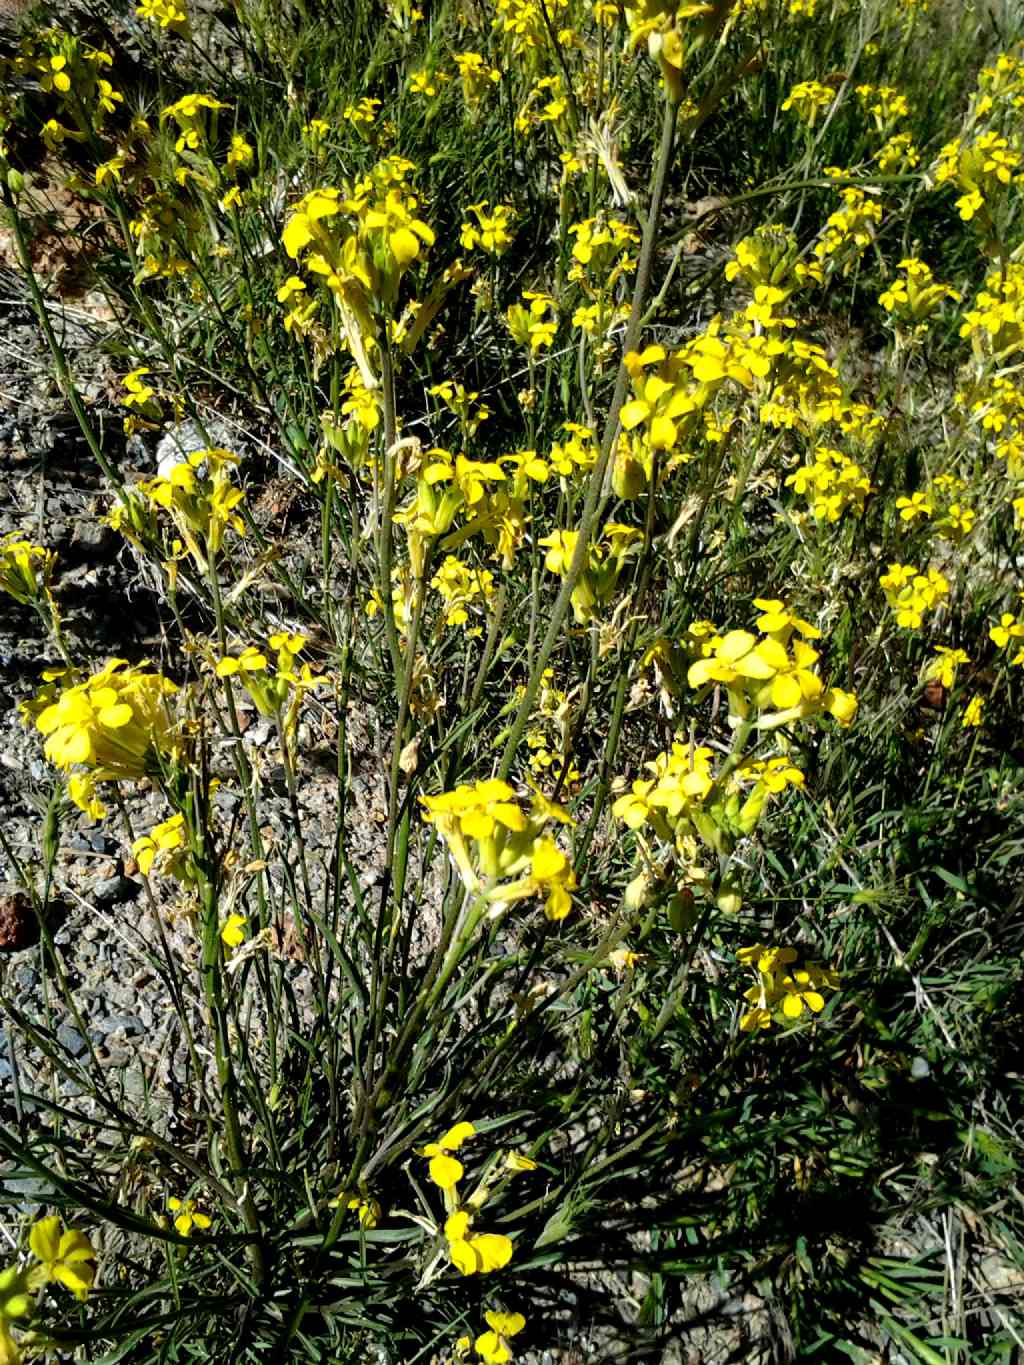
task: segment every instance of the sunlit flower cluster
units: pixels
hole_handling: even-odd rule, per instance
[[[7,534],[0,544],[0,589],[21,604],[38,603],[49,594],[57,557],[52,551],[32,543],[16,532]]]
[[[907,257],[899,261],[898,268],[901,273],[887,287],[878,298],[884,310],[893,316],[894,322],[901,326],[910,326],[918,332],[945,299],[959,302],[961,295],[949,286],[935,281],[930,268],[917,258]]]
[[[796,493],[807,497],[813,517],[818,521],[836,522],[848,510],[858,517],[863,513],[866,498],[873,490],[868,476],[859,464],[842,451],[820,444],[813,451],[813,463],[803,465],[785,479],[786,485],[793,487]]]
[[[625,563],[638,549],[643,537],[639,531],[622,523],[607,522],[599,538],[588,543],[585,554],[584,566],[571,595],[574,617],[578,624],[586,624],[593,620],[599,607],[609,601],[616,591]],[[563,577],[568,574],[578,541],[578,531],[555,530],[538,539],[538,545],[546,551],[544,563],[547,571]]]
[[[76,683],[68,674],[52,674],[48,683],[32,702],[22,704],[22,715],[46,737],[44,750],[51,763],[70,775],[68,794],[81,809],[97,819],[106,812],[95,794],[95,783],[160,775],[163,765],[180,754],[181,739],[170,702],[179,689],[163,675],[147,671],[144,666],[130,667],[124,659],[115,659],[85,681]]]
[[[466,889],[485,898],[496,914],[511,902],[533,898],[543,898],[545,915],[550,920],[564,919],[570,912],[576,880],[571,861],[545,829],[550,824],[571,826],[572,820],[564,808],[535,793],[527,808],[512,786],[498,779],[489,779],[432,797],[422,796],[423,818],[444,837]]]
[[[768,1029],[773,1021],[786,1022],[798,1019],[806,1012],[818,1014],[825,1008],[824,990],[836,990],[840,984],[836,971],[811,962],[800,965],[796,949],[757,944],[739,950],[736,956],[740,962],[754,971],[757,982],[743,993],[749,1007],[740,1020],[740,1029],[745,1032]]]
[[[168,472],[141,482],[133,492],[135,497],[144,499],[153,511],[168,514],[186,549],[199,569],[205,573],[221,551],[226,533],[229,529],[239,536],[245,535],[245,525],[237,509],[244,498],[244,492],[234,481],[234,474],[239,462],[237,455],[221,447],[194,451],[169,468]],[[131,521],[131,508],[113,515],[119,529],[124,530]]]
[[[856,698],[840,689],[827,687],[815,668],[821,655],[809,642],[821,638],[820,630],[794,614],[781,600],[760,598],[753,601],[760,612],[756,622],[757,634],[739,628],[722,634],[712,628],[699,642],[699,656],[688,666],[687,679],[690,688],[707,688],[712,684],[726,688],[731,723],[737,723],[755,714],[760,729],[774,728],[799,718],[804,719],[827,712],[844,725],[851,723],[856,710]]]
[[[215,671],[217,678],[238,678],[261,714],[278,722],[284,737],[289,738],[294,732],[303,698],[325,680],[314,673],[309,663],[297,664],[298,657],[307,645],[307,638],[300,633],[279,632],[269,637],[268,646],[277,655],[272,661],[261,648],[249,645],[239,655],[227,655],[216,662]]]
[[[784,112],[791,111],[803,122],[812,128],[815,124],[820,114],[834,102],[836,92],[833,88],[815,80],[809,80],[798,83],[791,88],[781,107]]]
[[[887,573],[882,576],[879,581],[890,607],[895,614],[897,624],[906,629],[918,629],[922,625],[924,616],[932,611],[949,595],[950,587],[948,580],[938,569],[931,568],[923,572],[911,564],[890,563]]]

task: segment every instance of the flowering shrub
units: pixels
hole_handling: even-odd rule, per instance
[[[62,392],[86,439],[121,579],[153,594],[161,659],[94,657],[42,514],[0,543],[0,590],[54,647],[19,709],[48,766],[38,849],[9,857],[39,926],[49,1003],[37,1019],[0,964],[8,1027],[51,1068],[29,1127],[20,1084],[0,1151],[59,1211],[15,1229],[0,1280],[0,1363],[58,1350],[88,1360],[508,1361],[529,1351],[611,1352],[586,1276],[601,1273],[630,1358],[657,1358],[682,1333],[680,1278],[700,1272],[770,1291],[796,1359],[980,1351],[980,1331],[935,1294],[954,1244],[1012,1260],[1024,1231],[1001,1182],[1019,1165],[1020,1094],[1010,1052],[1019,966],[1017,845],[1024,789],[1016,727],[1024,654],[1018,575],[1024,517],[1023,49],[984,6],[763,0],[704,3],[508,0],[430,9],[405,0],[353,5],[345,21],[251,5],[207,13],[177,0],[141,0],[125,51],[94,46],[87,6],[78,32],[28,26],[2,65],[0,179],[11,244]],[[145,954],[182,1055],[184,1080],[150,1077],[135,1104],[108,1079],[50,920],[68,822],[103,823],[155,926]],[[108,408],[66,352],[36,235],[52,213],[49,185],[82,208],[81,265],[107,308]],[[82,1035],[84,1053],[64,1044],[50,994]]]

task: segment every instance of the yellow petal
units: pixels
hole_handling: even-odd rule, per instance
[[[39,1220],[32,1227],[29,1234],[29,1245],[34,1255],[43,1262],[52,1262],[56,1260],[59,1252],[61,1219],[56,1214]]]
[[[519,1313],[506,1313],[494,1311],[486,1311],[484,1315],[486,1321],[493,1330],[503,1336],[508,1337],[518,1334],[525,1326],[525,1317]]]
[[[470,1237],[469,1244],[479,1263],[479,1273],[491,1272],[502,1268],[510,1261],[513,1251],[513,1244],[509,1238],[500,1234],[485,1234]]]
[[[642,400],[636,399],[624,405],[620,412],[620,422],[625,430],[631,430],[645,420],[650,414],[651,409],[647,403]]]
[[[464,1240],[470,1224],[469,1214],[460,1210],[450,1215],[445,1223],[444,1229],[446,1238],[451,1242],[456,1242]]]
[[[459,1149],[464,1141],[476,1134],[476,1130],[473,1124],[467,1121],[460,1121],[451,1127],[439,1140],[439,1147],[446,1151],[455,1151]]]
[[[443,1153],[432,1158],[429,1164],[429,1174],[432,1181],[441,1189],[452,1189],[463,1176],[464,1168],[458,1160]]]
[[[465,1275],[476,1273],[479,1267],[477,1258],[469,1244],[464,1240],[456,1240],[449,1243],[449,1253],[453,1264]]]
[[[501,1339],[499,1334],[495,1331],[490,1331],[482,1334],[476,1339],[474,1346],[477,1355],[488,1365],[504,1365],[513,1358],[509,1348]],[[484,1316],[489,1320],[490,1314]]]

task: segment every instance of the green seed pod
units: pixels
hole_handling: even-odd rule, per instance
[[[681,934],[689,931],[695,925],[699,913],[694,895],[688,888],[684,888],[670,898],[667,906],[669,922],[674,931]]]

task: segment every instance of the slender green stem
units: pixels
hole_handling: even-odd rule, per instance
[[[573,557],[553,606],[548,628],[537,655],[532,661],[532,670],[502,754],[498,775],[507,778],[534,705],[542,674],[557,642],[570,607],[571,596],[584,570],[608,464],[618,432],[619,415],[625,395],[628,374],[624,356],[635,349],[657,241],[668,171],[672,156],[678,112],[678,104],[666,100],[650,206],[644,231],[630,316],[623,342],[623,358],[620,364],[598,459],[588,481]]]
[[[107,478],[120,495],[123,489],[123,481],[103,450],[79,394],[64,351],[55,334],[27,247],[23,223],[15,198],[5,176],[0,175],[0,190],[12,224],[18,258],[28,286],[32,304],[52,357],[59,385],[72,410],[92,454]]]

